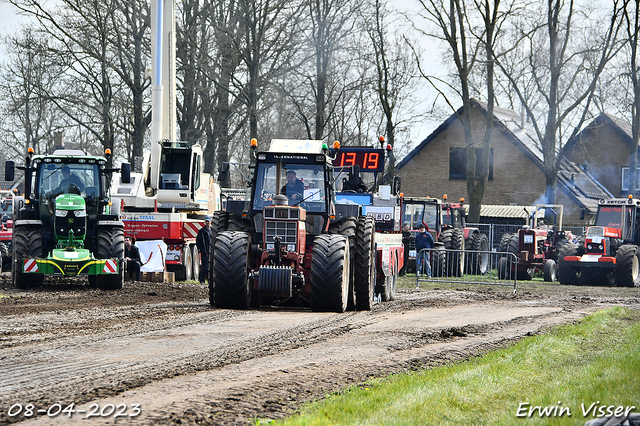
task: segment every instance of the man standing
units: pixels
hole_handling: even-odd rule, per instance
[[[416,236],[416,248],[417,252],[416,267],[416,274],[418,275],[425,270],[428,277],[431,277],[430,251],[434,246],[434,241],[432,235],[426,229],[424,224],[419,224],[418,233]],[[427,250],[422,251],[423,249]]]
[[[410,226],[408,223],[404,223],[402,230],[402,241],[404,249],[404,263],[403,267],[399,270],[399,276],[404,276],[406,273],[406,268],[409,257],[410,245],[412,237],[410,230]]]
[[[211,234],[211,217],[206,216],[204,220],[204,226],[199,230],[196,241],[196,245],[199,251],[200,255],[200,267],[199,282],[204,284],[208,275],[210,242]]]
[[[281,193],[287,196],[291,200],[302,200],[304,193],[304,183],[296,177],[296,172],[293,170],[287,170],[286,175],[287,182],[282,188]]]
[[[136,281],[140,281],[140,275],[141,261],[140,254],[139,250],[131,236],[125,236],[125,259],[126,263],[127,279],[130,279],[132,275],[134,276]]]

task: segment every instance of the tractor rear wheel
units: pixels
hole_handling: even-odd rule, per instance
[[[623,245],[618,248],[616,255],[616,265],[614,270],[616,286],[627,287],[636,287],[640,286],[640,266],[638,246],[634,245]]]
[[[341,313],[346,310],[348,301],[350,260],[349,245],[347,238],[341,235],[323,235],[315,236],[310,275],[310,302],[312,311],[335,312]]]
[[[455,228],[453,229],[447,229],[441,232],[441,239],[447,252],[447,275],[459,277],[464,274],[464,252],[465,247],[464,242],[464,234],[463,229]]]
[[[557,277],[560,283],[564,285],[580,285],[584,274],[577,268],[566,263],[563,259],[567,256],[577,256],[579,251],[579,245],[568,243],[563,245],[558,254],[557,271]]]
[[[210,296],[210,302],[212,306],[214,305],[213,292],[214,268],[213,269],[214,259],[215,242],[218,234],[227,230],[228,219],[229,215],[226,211],[218,210],[213,213],[211,224],[211,231],[209,251],[208,259],[205,260],[208,261],[208,277]]]
[[[19,226],[14,225],[13,232],[12,276],[14,287],[21,289],[25,289],[38,287],[42,285],[44,281],[44,274],[27,274],[23,273],[23,257],[42,257],[42,230],[40,226],[27,225]]]
[[[348,301],[347,309],[350,310],[356,309],[355,269],[356,261],[355,257],[356,251],[356,237],[358,221],[355,217],[348,217],[346,219],[330,223],[329,228],[329,234],[337,234],[347,236],[349,243],[350,263]]]
[[[443,246],[439,245],[436,245],[431,252],[431,271],[433,277],[439,277],[446,276],[446,252]]]
[[[487,273],[489,261],[489,244],[488,237],[484,234],[478,231],[473,234],[470,240],[470,249],[477,252],[482,252],[480,253],[470,253],[470,257],[467,260],[467,264],[468,272],[475,275],[483,275]]]
[[[373,305],[374,290],[375,284],[375,260],[376,256],[375,245],[375,223],[373,217],[369,216],[363,216],[358,219],[356,230],[356,238],[354,276],[355,298],[355,310],[371,310]]]
[[[218,234],[216,240],[213,265],[214,273],[213,287],[209,287],[214,291],[214,305],[219,308],[249,309],[253,287],[249,277],[251,242],[250,236],[247,232],[233,231],[226,231]],[[212,298],[210,294],[210,303]]]
[[[124,255],[125,251],[124,238],[124,231],[122,227],[98,227],[96,234],[97,241],[95,255],[96,259],[110,259],[114,258],[118,259],[119,273],[114,274],[95,275],[95,287],[105,290],[123,289],[124,273]],[[93,286],[92,279],[89,283]]]
[[[554,282],[556,279],[556,273],[557,269],[556,262],[552,259],[547,259],[544,264],[543,267],[543,271],[544,281],[549,282]]]
[[[501,236],[501,238],[498,247],[498,252],[499,252],[503,253],[508,252],[509,243],[511,239],[512,234],[506,233]]]

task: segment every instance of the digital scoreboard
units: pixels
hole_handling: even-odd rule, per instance
[[[333,163],[334,167],[348,167],[358,165],[361,172],[380,172],[384,171],[384,158],[385,152],[383,149],[342,147],[337,153]]]

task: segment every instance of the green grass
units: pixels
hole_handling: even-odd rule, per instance
[[[372,381],[362,386],[349,388],[344,392],[307,405],[297,414],[274,424],[282,425],[528,425],[582,425],[594,416],[582,414],[581,402],[587,407],[600,400],[599,405],[636,406],[633,412],[640,412],[640,311],[618,308],[611,308],[592,314],[576,324],[555,327],[546,334],[526,338],[514,345],[461,363]],[[540,418],[537,410],[531,418],[516,416],[520,403],[528,403],[523,412],[532,406],[567,407],[572,416],[550,417]]]

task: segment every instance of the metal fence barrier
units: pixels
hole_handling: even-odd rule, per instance
[[[517,278],[518,258],[515,254],[507,252],[454,250],[446,250],[437,247],[430,249],[423,249],[417,254],[416,263],[416,288],[420,287],[420,282],[441,282],[490,285],[513,286],[514,294],[517,289]],[[428,269],[423,259],[429,259]]]

